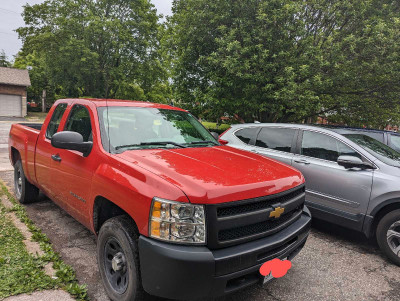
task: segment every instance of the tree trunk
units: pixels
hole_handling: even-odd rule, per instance
[[[42,95],[42,112],[46,112],[46,90],[43,90]]]

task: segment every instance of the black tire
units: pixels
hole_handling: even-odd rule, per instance
[[[131,301],[135,300],[142,295],[142,289],[140,275],[138,247],[138,233],[135,227],[129,217],[123,216],[117,216],[106,221],[102,226],[99,233],[97,245],[97,256],[99,268],[105,289],[111,300],[116,301]],[[121,270],[114,270],[113,262],[117,265],[114,261],[116,258],[119,263],[124,262],[118,268],[122,266]],[[120,280],[118,284],[118,277]]]
[[[16,198],[21,204],[25,204],[33,202],[37,200],[38,198],[39,193],[39,189],[28,181],[25,176],[21,161],[19,160],[15,163],[14,168],[14,182],[15,194]]]
[[[385,215],[379,222],[377,229],[376,234],[377,241],[380,248],[391,261],[400,266],[400,238],[396,233],[400,234],[400,210],[395,210]],[[389,236],[389,230],[391,234],[396,234]]]

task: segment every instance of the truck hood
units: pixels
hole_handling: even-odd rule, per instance
[[[299,171],[283,163],[255,154],[226,146],[217,146],[213,147],[201,147],[173,149],[129,150],[115,156],[134,164],[142,167],[168,181],[181,189],[187,196],[191,203],[202,204],[213,204],[240,200],[275,194],[302,184],[305,180]]]

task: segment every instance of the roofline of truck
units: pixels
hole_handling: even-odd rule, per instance
[[[87,101],[93,103],[96,107],[115,106],[138,107],[164,109],[182,111],[187,112],[186,110],[176,107],[169,105],[159,103],[155,103],[144,101],[125,100],[115,99],[108,99],[86,98],[77,98],[75,99],[61,99],[57,100],[57,102],[61,102],[65,101],[69,102],[76,101]]]

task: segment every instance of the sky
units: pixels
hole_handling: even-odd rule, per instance
[[[21,47],[21,42],[18,38],[17,33],[13,31],[19,27],[24,26],[24,22],[21,16],[23,10],[22,6],[28,3],[31,5],[40,3],[45,0],[0,0],[0,52],[3,48],[9,60],[13,60],[13,56],[16,55]],[[171,13],[172,0],[150,0],[155,6],[159,14],[170,15]]]

